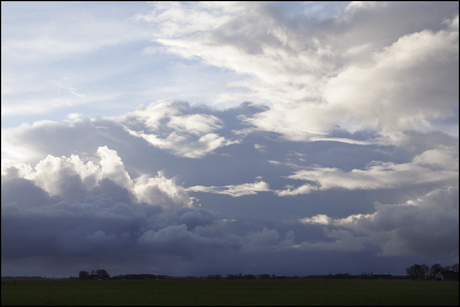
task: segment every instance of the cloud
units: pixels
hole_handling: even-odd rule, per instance
[[[380,255],[385,256],[408,255],[422,255],[426,257],[433,257],[458,255],[458,227],[459,223],[458,214],[458,187],[450,187],[446,189],[437,189],[415,200],[410,200],[403,204],[387,205],[375,203],[375,212],[368,214],[361,214],[351,215],[345,218],[334,219],[322,214],[300,220],[303,224],[320,225],[326,228],[327,235],[337,240],[336,242],[320,243],[302,243],[301,248],[306,249],[340,250],[346,246],[352,249],[365,247],[357,242],[378,245]]]
[[[458,183],[458,147],[446,147],[442,146],[436,149],[427,150],[421,154],[414,157],[411,162],[399,164],[388,162],[381,162],[375,161],[369,164],[365,170],[354,169],[349,172],[344,172],[338,168],[316,167],[300,170],[289,176],[290,179],[301,180],[311,182],[296,188],[289,187],[288,189],[281,190],[277,190],[275,194],[282,196],[304,194],[319,190],[323,191],[337,188],[354,190],[359,189],[390,189],[402,186],[441,182]]]
[[[403,36],[390,46],[375,54],[373,63],[365,67],[349,66],[343,70],[335,77],[330,79],[324,89],[324,96],[331,109],[343,115],[348,113],[350,117],[341,119],[342,124],[347,125],[346,120],[353,120],[365,126],[372,127],[378,126],[382,128],[382,133],[390,138],[399,136],[393,133],[408,130],[429,129],[430,125],[426,120],[430,118],[442,117],[450,114],[455,106],[452,103],[452,97],[458,96],[458,90],[452,85],[458,82],[458,70],[454,67],[458,60],[458,15],[451,22],[448,28],[435,32],[427,30]]]
[[[9,59],[2,65],[2,113],[2,147],[2,275],[75,275],[79,270],[103,268],[112,274],[144,273],[182,275],[233,274],[237,273],[295,275],[383,271],[401,275],[413,263],[452,265],[458,261],[458,47],[458,2],[353,2],[349,3],[275,2],[201,2],[119,3],[106,5],[74,3],[58,5],[61,15],[48,5],[2,3],[2,32],[2,58]]]
[[[49,197],[48,193],[39,187],[37,187],[33,181],[21,178],[14,178],[4,182],[2,180],[2,192],[1,201],[2,205],[10,206],[10,210],[17,210],[20,206],[25,207],[36,207],[45,204],[49,203]]]
[[[430,4],[419,7],[407,4],[386,3],[363,5],[352,3],[341,12],[321,21],[300,13],[293,18],[277,8],[277,3],[243,4],[166,4],[156,7],[149,15],[139,15],[135,18],[161,24],[156,41],[166,47],[168,51],[186,58],[199,58],[206,64],[230,69],[244,76],[241,81],[232,82],[229,86],[247,87],[252,91],[245,95],[237,94],[239,98],[267,105],[269,109],[245,120],[259,129],[276,132],[291,140],[302,141],[324,139],[337,125],[352,132],[365,129],[376,129],[379,136],[370,141],[384,144],[408,143],[406,130],[422,131],[440,128],[432,126],[430,120],[451,115],[456,106],[458,75],[458,16],[447,7],[440,8]],[[409,12],[418,16],[428,9],[436,13],[423,23],[414,16],[411,23],[406,20]],[[383,23],[375,20],[385,20],[385,32],[381,28]],[[211,20],[220,20],[211,25]],[[335,138],[336,141],[351,141]],[[179,18],[188,15],[187,19]]]
[[[176,226],[170,226],[156,231],[150,230],[144,233],[138,240],[139,244],[156,252],[183,256],[187,259],[192,259],[190,256],[210,249],[227,250],[231,247],[225,238],[201,236],[198,231],[187,231],[187,226],[183,224]]]
[[[175,155],[191,158],[200,158],[220,147],[237,143],[239,140],[228,140],[224,137],[211,132],[222,128],[220,121],[215,115],[201,114],[182,115],[181,109],[185,111],[188,108],[186,104],[176,103],[172,102],[159,102],[155,104],[150,104],[147,108],[135,111],[128,115],[134,121],[142,123],[152,133],[146,133],[142,130],[138,132],[127,127],[125,128],[128,133],[136,137],[142,138],[150,144],[159,148],[171,150]],[[160,131],[160,123],[167,123],[161,127]]]
[[[170,254],[192,254],[205,247],[226,249],[225,238],[212,238],[212,233],[196,230],[200,227],[208,227],[215,219],[214,215],[204,211],[188,208],[184,211],[180,209],[169,212],[163,210],[161,206],[155,205],[114,202],[107,194],[85,196],[72,200],[53,202],[43,190],[34,186],[32,181],[21,179],[14,179],[2,184],[2,251],[2,258],[29,257],[44,255],[51,256],[79,256],[102,255],[109,257],[113,253],[128,249],[133,253],[152,253],[151,246],[156,252]],[[27,201],[21,202],[20,198],[16,197],[19,187],[24,195],[34,196],[34,202]],[[16,202],[9,202],[13,198]],[[146,244],[149,248],[145,249]]]
[[[32,167],[29,165],[25,163],[19,163],[12,160],[6,159],[2,159],[1,174],[1,179],[2,183],[5,181],[16,178],[21,178],[25,177],[28,173],[32,172]]]
[[[175,184],[174,180],[165,178],[162,173],[158,173],[157,177],[152,178],[144,175],[136,179],[133,189],[138,198],[138,202],[145,202],[155,204],[160,204],[164,207],[168,208],[191,207],[194,205],[192,196],[191,198],[185,189]]]
[[[49,194],[67,198],[73,198],[93,192],[96,193],[102,191],[114,194],[117,199],[134,200],[138,203],[148,203],[154,205],[160,205],[167,210],[194,206],[194,198],[189,196],[184,188],[177,186],[173,179],[168,179],[160,171],[155,178],[144,174],[133,180],[125,169],[123,163],[115,150],[111,150],[105,146],[100,146],[97,151],[98,161],[89,161],[85,162],[77,155],[73,155],[69,158],[64,156],[56,157],[49,155],[38,163],[34,169],[27,164],[7,161],[2,166],[2,183],[12,178],[24,178],[30,180]]]
[[[278,243],[279,236],[278,232],[274,229],[269,230],[269,229],[265,228],[259,232],[250,231],[244,238],[244,243],[243,248],[250,252],[253,251],[263,249],[269,251],[274,245]]]
[[[229,195],[233,197],[239,197],[247,195],[253,195],[259,192],[265,192],[270,191],[269,185],[261,180],[254,183],[248,183],[237,185],[229,185],[221,187],[213,186],[193,186],[186,189],[187,191],[200,192],[210,193],[223,194]]]
[[[334,240],[329,242],[319,242],[317,243],[303,242],[295,247],[300,250],[307,251],[313,251],[317,250],[324,251],[347,252],[357,252],[361,251],[365,248],[362,243],[359,237],[355,236],[351,231],[341,229],[337,230],[334,229],[330,231],[326,230],[326,236]]]
[[[406,130],[426,131],[432,129],[429,119],[449,116],[456,107],[453,102],[458,95],[458,90],[453,84],[458,84],[458,15],[447,28],[436,33],[426,30],[401,37],[397,42],[375,53],[370,63],[365,65],[351,63],[337,72],[336,76],[329,77],[322,87],[322,103],[301,103],[291,102],[286,106],[278,104],[248,120],[261,129],[282,133],[287,138],[297,140],[307,140],[328,134],[336,124],[352,132],[363,129],[377,129],[384,138],[379,142],[402,143],[407,142]],[[432,103],[434,99],[439,103]]]

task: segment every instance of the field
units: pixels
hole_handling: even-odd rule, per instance
[[[369,305],[414,305],[459,306],[459,281],[444,282],[397,280],[144,280],[135,280],[81,281],[77,280],[41,281],[14,281],[8,280],[1,283],[1,305],[148,305],[152,306],[159,305],[234,305],[264,305]]]

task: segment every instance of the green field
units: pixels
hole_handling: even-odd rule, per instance
[[[2,281],[1,288],[1,305],[134,305],[228,305],[351,305],[414,305],[459,306],[459,281],[444,282],[397,280],[160,280],[156,281],[150,280],[143,281],[139,280],[77,281],[66,280],[52,281]]]

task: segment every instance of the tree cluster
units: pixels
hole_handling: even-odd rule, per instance
[[[79,279],[86,280],[100,280],[98,279],[105,280],[110,278],[110,276],[105,269],[99,269],[97,270],[92,270],[91,272],[85,271],[83,270],[79,272]]]
[[[458,280],[459,267],[458,263],[451,266],[442,267],[438,262],[429,268],[426,264],[418,265],[420,264],[415,264],[407,268],[406,267],[406,272],[409,277],[415,280],[419,280],[434,279],[437,274],[440,273],[444,275],[448,275],[446,274],[457,276]]]

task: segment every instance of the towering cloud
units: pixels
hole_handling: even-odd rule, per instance
[[[173,179],[169,179],[159,172],[155,178],[144,175],[132,180],[124,168],[123,163],[115,151],[104,146],[97,149],[97,156],[101,159],[95,162],[91,161],[83,162],[78,155],[73,155],[69,158],[48,156],[33,168],[29,165],[7,161],[2,167],[2,182],[12,177],[28,179],[52,196],[56,195],[65,198],[72,198],[94,192],[103,192],[118,195],[125,194],[128,200],[138,203],[146,203],[154,205],[159,205],[168,210],[183,207],[193,207],[193,197],[189,196],[184,188],[176,185]]]

